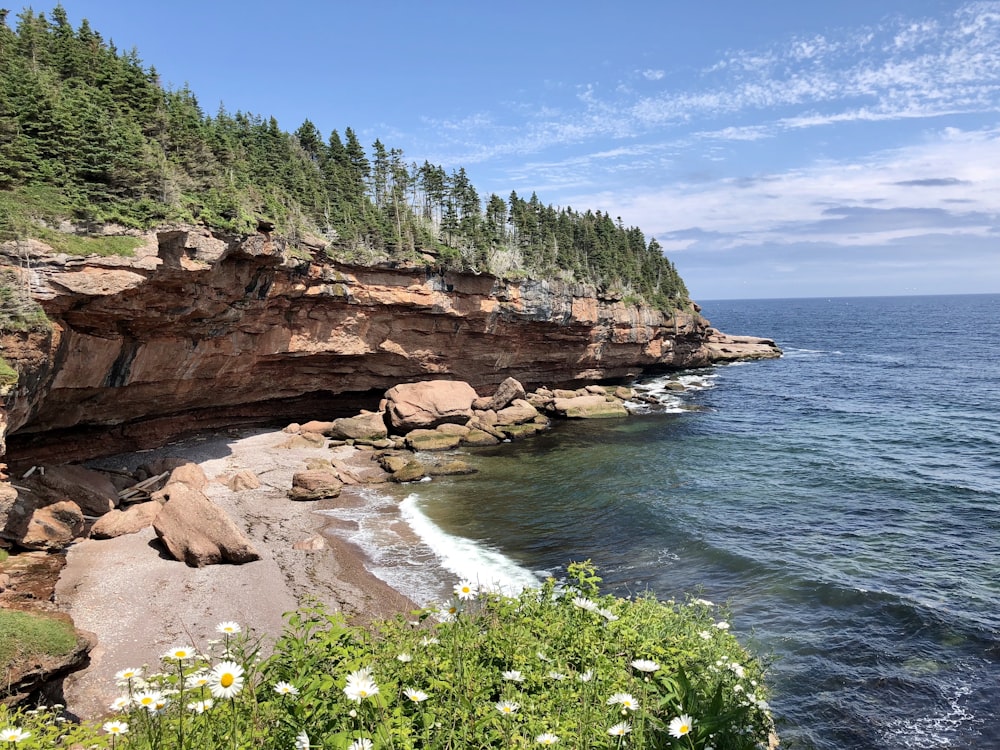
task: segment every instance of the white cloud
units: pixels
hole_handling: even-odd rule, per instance
[[[655,81],[663,79],[665,75],[665,71],[660,69],[645,69],[647,70],[641,71],[641,75],[647,80],[651,81]]]
[[[655,235],[675,242],[674,248],[683,251],[733,248],[764,243],[783,244],[810,241],[846,246],[890,244],[906,238],[934,233],[983,237],[997,232],[1000,225],[1000,130],[967,132],[953,129],[946,129],[916,146],[878,152],[857,160],[824,162],[749,179],[726,178],[706,183],[677,183],[650,190],[616,191],[574,196],[572,204],[600,206]]]

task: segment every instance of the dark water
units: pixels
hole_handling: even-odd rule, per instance
[[[682,404],[699,410],[645,415],[611,423],[567,424],[534,439],[478,453],[479,475],[415,486],[410,515],[530,570],[559,571],[568,560],[592,558],[615,592],[653,590],[664,597],[695,593],[732,606],[735,633],[763,654],[773,656],[773,706],[785,746],[808,748],[1000,748],[1000,398],[1000,295],[715,302],[704,304],[704,314],[723,331],[773,336],[787,353],[781,360],[726,366],[687,374],[686,382],[702,386],[681,395]],[[455,541],[436,542],[426,531],[421,534],[440,551]]]

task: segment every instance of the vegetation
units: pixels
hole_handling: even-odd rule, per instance
[[[568,567],[573,586],[559,586],[553,581],[515,597],[479,591],[469,582],[460,582],[447,612],[420,611],[416,621],[381,622],[366,631],[346,626],[341,618],[315,606],[293,614],[271,657],[259,660],[259,643],[241,633],[237,623],[221,623],[217,658],[201,655],[191,646],[177,646],[163,656],[163,668],[155,675],[131,666],[118,673],[121,694],[110,706],[118,715],[103,725],[104,734],[92,742],[146,750],[184,748],[324,748],[335,750],[454,748],[519,748],[556,744],[569,748],[666,748],[748,750],[766,745],[772,726],[764,696],[762,666],[737,643],[711,603],[696,599],[682,604],[647,597],[631,600],[600,595],[593,567],[585,562]],[[23,747],[68,746],[78,735],[57,744],[45,733],[46,744],[29,744],[49,730],[50,715],[7,716],[9,729],[31,733]]]
[[[481,197],[464,170],[407,162],[402,152],[377,140],[366,150],[351,127],[324,136],[308,118],[292,134],[282,130],[275,119],[241,112],[204,114],[192,90],[163,90],[154,67],[145,68],[136,51],[121,52],[84,21],[74,30],[60,5],[47,17],[28,9],[19,14],[13,31],[0,10],[0,197],[0,237],[37,236],[39,225],[69,218],[84,230],[108,222],[141,229],[172,220],[197,221],[229,232],[253,232],[263,220],[294,241],[308,234],[325,238],[331,258],[352,262],[423,261],[440,267],[513,277],[558,278],[595,284],[602,289],[669,308],[686,304],[687,289],[656,241],[602,212],[544,205],[535,194]]]
[[[8,674],[11,667],[20,660],[38,655],[55,656],[65,655],[75,648],[77,641],[73,626],[62,620],[20,611],[0,608],[0,670],[4,675]]]

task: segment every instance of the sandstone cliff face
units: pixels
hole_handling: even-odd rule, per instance
[[[151,233],[134,258],[72,257],[52,254],[36,243],[18,248],[20,264],[29,254],[32,293],[54,323],[51,335],[3,336],[1,354],[22,372],[17,388],[5,398],[9,459],[63,461],[155,444],[184,431],[307,416],[329,418],[376,405],[381,392],[398,383],[431,378],[460,378],[486,394],[511,375],[529,387],[633,378],[649,370],[693,367],[724,359],[778,356],[779,352],[767,339],[735,340],[718,333],[695,311],[666,316],[657,311],[598,296],[591,287],[553,282],[499,280],[485,275],[438,273],[422,268],[355,267],[332,264],[318,251],[313,258],[263,234],[235,240],[190,227]],[[15,266],[12,247],[5,259],[0,245],[0,261]]]

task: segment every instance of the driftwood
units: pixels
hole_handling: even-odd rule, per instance
[[[154,491],[157,484],[168,477],[171,472],[168,471],[142,481],[118,493],[119,502],[126,503],[137,502],[141,500],[149,499],[150,494]]]

